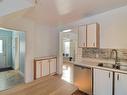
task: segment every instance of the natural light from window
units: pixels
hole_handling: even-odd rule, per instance
[[[67,56],[70,56],[70,41],[65,41],[64,44],[64,53],[69,55]]]

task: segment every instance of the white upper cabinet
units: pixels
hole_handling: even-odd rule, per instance
[[[115,73],[115,95],[127,95],[127,74],[117,73]]]
[[[87,47],[92,48],[99,48],[99,24],[95,23],[96,24],[91,24],[87,25]]]
[[[100,44],[99,40],[100,42],[99,29],[99,24],[96,23],[92,24],[79,26],[78,33],[78,44],[80,48],[86,47],[89,48],[99,48]]]
[[[83,26],[79,26],[78,35],[78,39],[79,47],[86,47],[86,25],[81,25]]]
[[[93,81],[94,85],[93,83],[94,89],[94,95],[112,95],[113,91],[113,87],[112,89],[113,85],[113,72],[99,69],[94,69],[94,83]],[[120,94],[118,95],[122,95],[124,94]]]

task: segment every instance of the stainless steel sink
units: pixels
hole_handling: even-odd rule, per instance
[[[98,66],[107,68],[116,69],[120,69],[120,66],[116,66],[115,64],[105,63],[99,63]]]
[[[108,63],[98,63],[99,68],[100,67],[104,67],[107,68],[116,69],[120,70],[127,71],[127,65],[120,65],[122,64],[117,65]]]

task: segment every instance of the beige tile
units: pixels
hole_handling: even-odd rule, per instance
[[[5,90],[6,90],[15,86],[19,84],[25,83],[24,82],[24,78],[20,75],[18,71],[12,70],[4,72],[0,72],[0,91]]]

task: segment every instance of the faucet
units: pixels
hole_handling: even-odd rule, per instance
[[[118,53],[116,49],[112,49],[110,56],[111,59],[113,53],[115,53],[115,67],[119,66],[118,59]]]

